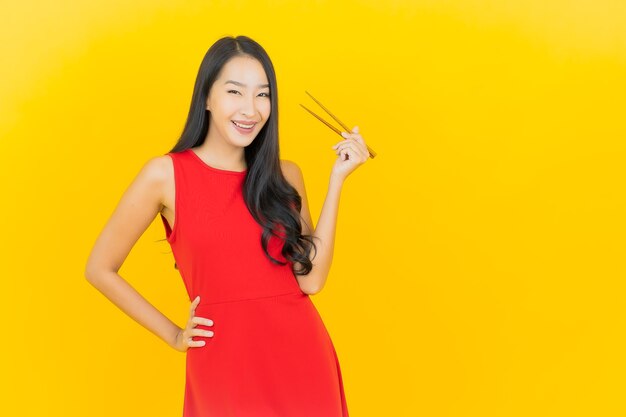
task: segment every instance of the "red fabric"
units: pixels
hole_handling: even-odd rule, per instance
[[[169,154],[174,164],[176,194],[174,228],[161,216],[168,241],[191,302],[199,294],[201,298],[195,315],[213,320],[214,326],[197,325],[197,328],[214,330],[214,337],[194,337],[194,340],[206,340],[206,346],[190,347],[186,354],[186,376],[183,417],[347,417],[348,413],[339,363],[332,341],[318,312],[308,295],[302,292],[291,269],[291,262],[283,266],[271,263],[261,248],[261,227],[250,214],[243,199],[242,188],[246,173],[219,169],[206,165],[192,149]],[[277,259],[286,260],[281,254],[282,240],[272,236],[268,250]]]

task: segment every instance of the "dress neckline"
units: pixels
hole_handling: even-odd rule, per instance
[[[225,174],[236,175],[245,175],[247,171],[247,169],[240,171],[227,170],[218,168],[211,166],[204,161],[200,157],[193,149],[189,148],[188,150],[193,157],[202,165],[208,169],[217,172]]]

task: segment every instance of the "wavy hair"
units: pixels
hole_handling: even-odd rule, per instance
[[[222,68],[232,58],[238,56],[248,56],[257,60],[262,64],[270,86],[271,109],[269,118],[252,143],[244,149],[247,170],[243,186],[243,195],[247,208],[253,217],[263,228],[260,240],[264,252],[272,263],[282,265],[287,264],[272,257],[268,250],[268,243],[271,236],[284,240],[281,254],[289,262],[301,264],[301,268],[296,270],[294,264],[292,268],[295,275],[306,275],[312,270],[312,261],[308,258],[313,248],[318,253],[312,235],[302,235],[301,218],[301,197],[295,188],[288,183],[281,170],[279,155],[278,124],[278,99],[276,77],[273,65],[267,53],[257,42],[246,36],[227,36],[216,41],[207,51],[201,63],[196,79],[189,112],[182,134],[170,152],[181,152],[187,149],[201,145],[208,134],[210,119],[209,110],[206,109],[206,102],[211,88]]]

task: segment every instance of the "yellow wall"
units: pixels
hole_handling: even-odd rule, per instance
[[[147,159],[165,152],[174,144],[185,120],[197,68],[207,48],[221,36],[245,34],[259,41],[271,55],[279,78],[281,158],[297,161],[304,171],[314,222],[321,208],[338,137],[297,106],[312,103],[303,90],[310,91],[347,123],[360,126],[364,139],[378,154],[349,177],[342,195],[334,265],[325,290],[312,298],[324,319],[339,354],[351,416],[617,416],[626,413],[624,306],[625,199],[626,9],[622,0],[274,1],[95,1],[1,2],[0,135],[1,218],[3,223],[0,317],[2,328],[2,416],[177,416],[182,410],[185,358],[122,313],[84,279],[83,270],[90,248],[122,193]],[[180,326],[186,319],[188,300],[173,260],[158,218],[128,256],[120,274]]]

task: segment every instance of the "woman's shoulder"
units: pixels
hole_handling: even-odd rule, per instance
[[[166,181],[173,176],[174,170],[172,157],[166,154],[151,157],[145,162],[142,168],[143,174],[152,178],[156,181]]]
[[[283,175],[287,181],[301,193],[303,192],[304,184],[304,180],[302,171],[297,163],[293,161],[289,160],[285,160],[281,159],[280,162]]]
[[[283,175],[288,176],[292,176],[296,175],[297,176],[300,172],[301,174],[301,169],[297,163],[291,160],[283,159],[281,159],[280,162]]]

